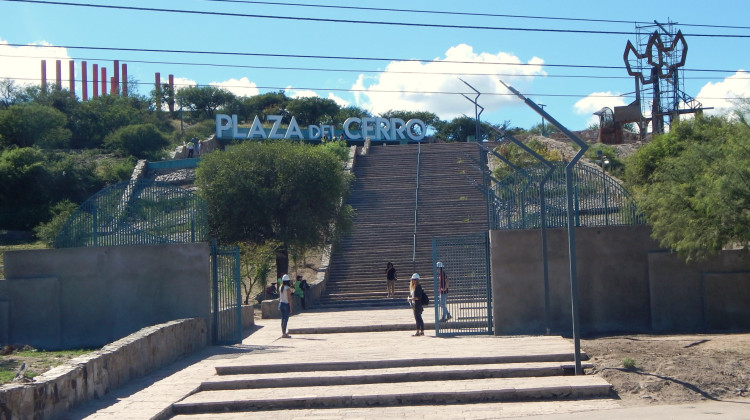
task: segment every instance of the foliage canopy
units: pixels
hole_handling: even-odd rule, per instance
[[[284,141],[246,142],[230,146],[224,152],[215,152],[203,157],[196,172],[196,183],[207,203],[212,234],[220,240],[227,242],[247,242],[259,245],[276,241],[281,244],[277,250],[277,274],[287,273],[289,249],[301,250],[317,247],[334,238],[336,225],[348,227],[352,209],[342,203],[349,190],[350,175],[345,172],[340,158],[328,148]]]
[[[687,260],[699,259],[730,245],[740,245],[746,248],[750,242],[750,126],[744,122],[724,117],[695,116],[696,118],[673,124],[669,133],[658,136],[629,159],[625,171],[626,179],[649,223],[653,228],[653,235],[662,245],[676,251]]]

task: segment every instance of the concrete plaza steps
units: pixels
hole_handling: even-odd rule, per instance
[[[611,385],[602,379],[594,376],[549,376],[533,378],[497,378],[474,380],[388,383],[386,388],[381,384],[344,385],[333,387],[323,387],[317,386],[284,388],[282,392],[277,388],[212,391],[206,391],[195,394],[172,406],[174,414],[192,414],[281,410],[308,408],[334,408],[355,407],[482,403],[504,401],[527,401],[543,399],[581,399],[606,397],[610,392]]]
[[[506,401],[525,401],[543,399],[576,399],[603,398],[609,395],[611,387],[605,380],[594,376],[570,376],[573,369],[569,353],[557,354],[546,354],[485,357],[401,359],[350,361],[345,360],[314,363],[286,363],[265,365],[217,366],[217,378],[202,383],[198,392],[173,405],[173,414],[182,415],[233,412],[249,412],[311,408],[329,408],[416,405],[466,404]],[[583,368],[591,368],[591,364],[584,364]]]

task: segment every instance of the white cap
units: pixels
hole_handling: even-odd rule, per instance
[[[419,274],[418,273],[414,273],[411,277],[411,279],[415,279],[419,280],[420,278]]]
[[[289,275],[288,274],[284,274],[282,277],[282,281],[289,281],[290,279]]]
[[[436,266],[439,268],[443,268],[443,263],[441,262],[437,262]]]

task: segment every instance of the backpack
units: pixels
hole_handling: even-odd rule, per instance
[[[429,298],[425,291],[423,289],[421,300],[421,304],[424,305],[428,305],[429,303]]]

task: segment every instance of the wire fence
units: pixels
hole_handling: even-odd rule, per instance
[[[66,222],[53,243],[56,248],[155,244],[166,243],[183,243],[204,242],[208,240],[208,224],[206,203],[192,192],[167,183],[145,180],[140,180],[135,182],[128,181],[115,184],[100,191],[84,202],[71,216]]]
[[[543,165],[539,164],[517,171],[492,186],[489,197],[491,219],[490,224],[493,229],[525,229],[542,228],[542,206],[545,210],[546,227],[567,227],[567,198],[564,162],[556,162],[549,178],[544,179],[550,169]],[[616,180],[600,169],[577,163],[573,169],[573,193],[575,212],[574,217],[576,226],[636,225],[645,223],[645,216],[637,208],[631,196]]]
[[[462,236],[438,238],[433,238],[433,287],[436,333],[440,335],[492,334],[492,320],[491,309],[492,301],[488,254],[488,233],[483,233]],[[448,278],[448,291],[445,295],[445,305],[442,305],[438,281],[437,262],[441,262]]]

